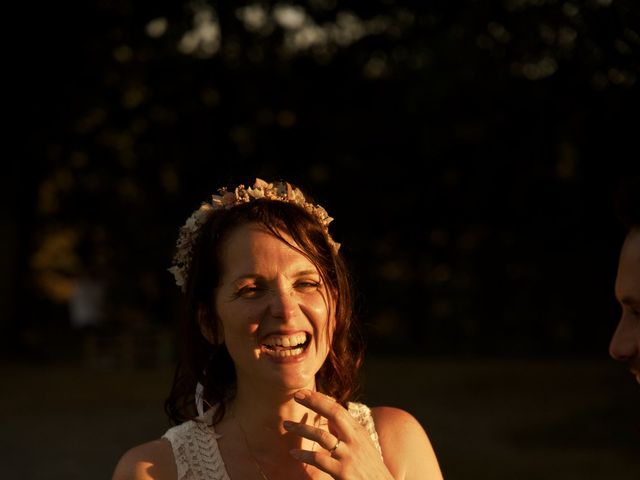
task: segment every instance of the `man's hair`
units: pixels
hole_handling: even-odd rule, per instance
[[[627,230],[636,229],[640,228],[640,177],[632,177],[622,181],[616,193],[615,200],[615,209],[617,218]]]

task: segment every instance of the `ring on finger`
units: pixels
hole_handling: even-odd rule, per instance
[[[335,445],[330,449],[328,450],[330,454],[333,454],[340,445],[341,444],[341,440],[339,439],[337,439],[337,441]]]

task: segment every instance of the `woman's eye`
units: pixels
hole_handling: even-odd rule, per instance
[[[301,281],[296,284],[296,288],[300,288],[305,290],[312,289],[316,289],[320,287],[320,283],[315,281]]]
[[[250,298],[254,297],[258,295],[262,292],[262,288],[255,285],[250,285],[242,287],[238,290],[236,295],[239,297]]]

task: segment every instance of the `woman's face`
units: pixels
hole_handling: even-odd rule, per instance
[[[261,384],[286,390],[314,387],[316,374],[326,359],[334,326],[333,303],[316,267],[306,258],[256,223],[239,226],[227,238],[222,251],[222,281],[215,293],[215,307],[222,329],[224,341],[236,367],[239,388],[246,384],[257,386]],[[283,235],[290,243],[295,244],[288,235]]]

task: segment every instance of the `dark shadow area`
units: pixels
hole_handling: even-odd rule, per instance
[[[22,7],[25,33],[13,49],[9,93],[17,107],[10,120],[24,134],[1,177],[0,370],[7,388],[0,398],[2,478],[108,478],[117,458],[129,447],[161,435],[169,425],[161,412],[172,374],[180,294],[168,272],[179,227],[196,207],[220,186],[283,178],[299,185],[335,217],[330,229],[353,272],[359,317],[368,346],[366,401],[404,407],[420,419],[429,431],[447,479],[638,478],[632,451],[639,443],[638,386],[622,366],[608,360],[607,347],[620,311],[612,293],[623,230],[614,218],[613,195],[620,181],[639,172],[637,130],[640,30],[637,2],[626,0],[575,2],[416,2],[396,0],[363,3],[314,0],[294,3],[154,2],[150,4],[122,1]]]

